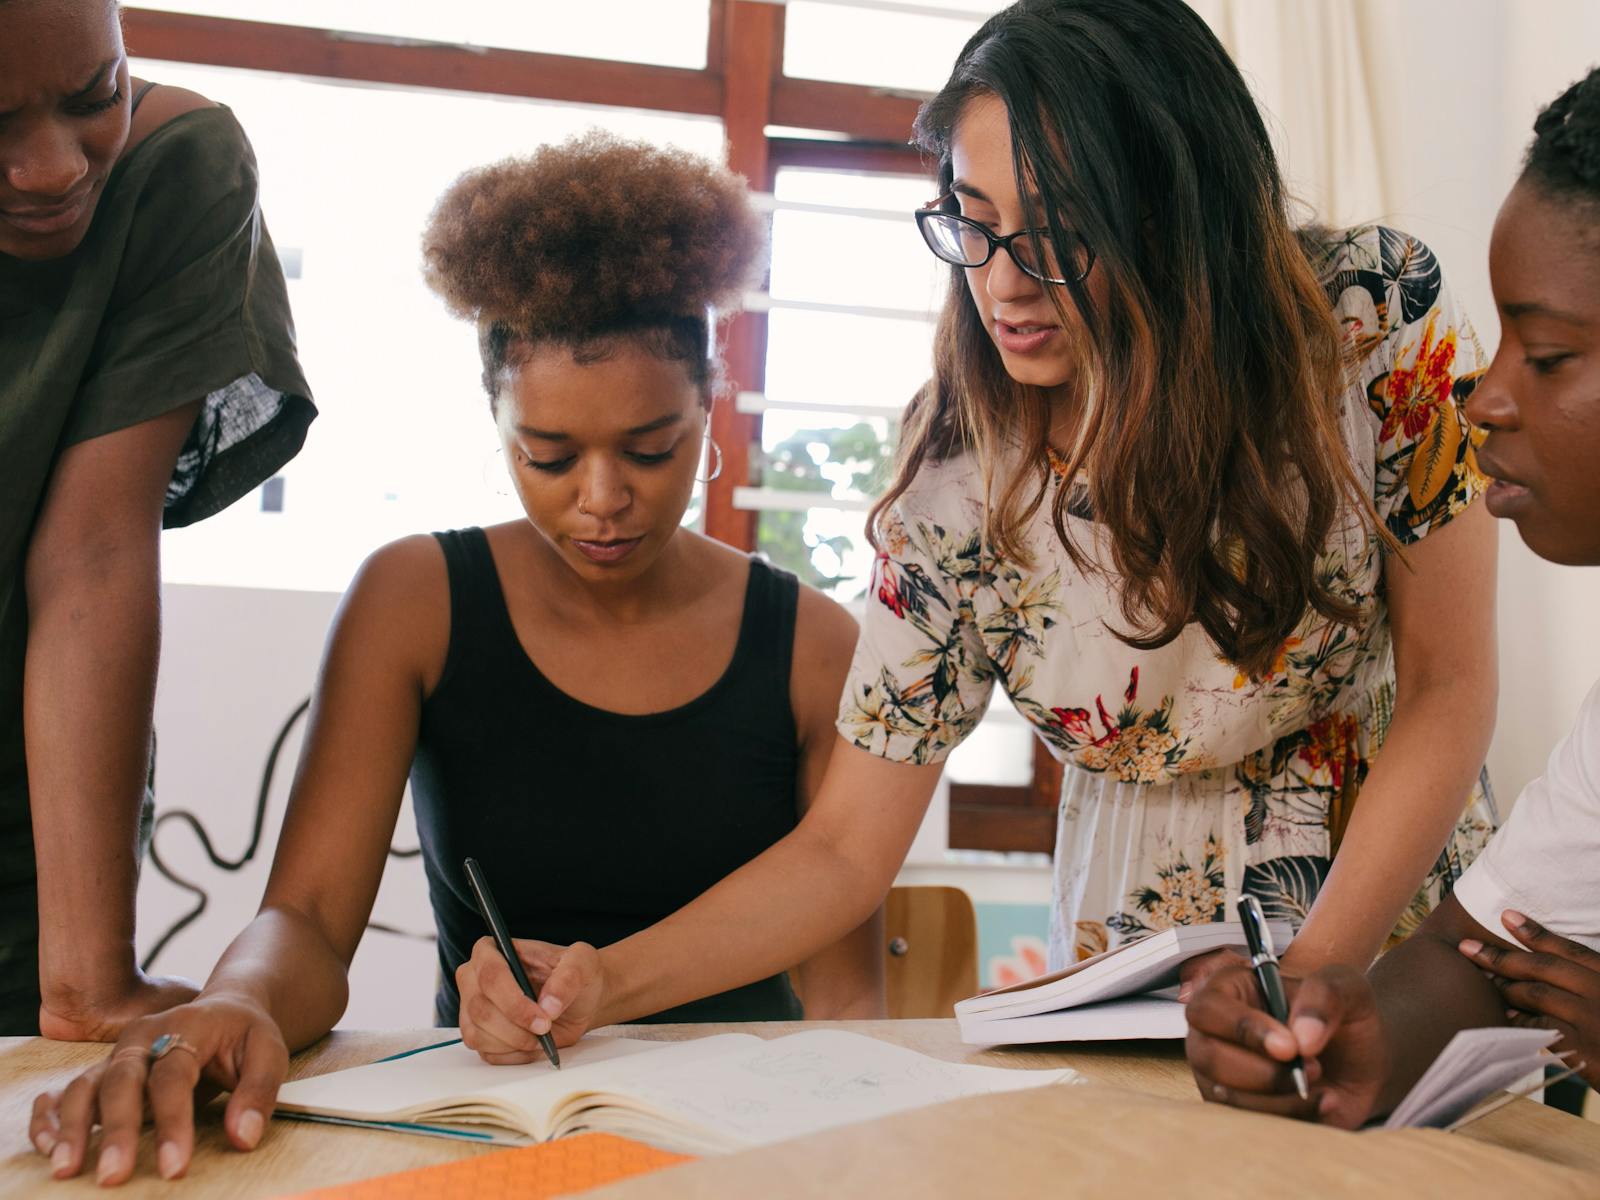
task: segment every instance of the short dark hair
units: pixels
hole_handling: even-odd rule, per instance
[[[1527,151],[1523,176],[1553,196],[1600,202],[1600,66],[1567,89],[1539,114],[1534,124],[1535,136]]]

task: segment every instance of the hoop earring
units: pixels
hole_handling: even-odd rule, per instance
[[[719,445],[708,435],[707,439],[709,446],[715,457],[715,464],[705,479],[697,479],[697,481],[706,484],[720,477],[723,467],[723,455]]]

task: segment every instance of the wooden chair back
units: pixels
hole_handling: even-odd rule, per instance
[[[891,1018],[948,1018],[956,1001],[975,994],[979,986],[976,915],[970,897],[959,888],[939,886],[902,886],[891,889],[885,907],[887,1015]]]

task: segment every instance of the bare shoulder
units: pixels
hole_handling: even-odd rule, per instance
[[[797,657],[817,655],[834,658],[842,655],[847,661],[853,653],[859,630],[858,622],[848,609],[815,588],[802,584],[799,588],[796,619],[795,648]]]
[[[127,146],[130,150],[151,133],[180,115],[198,109],[216,107],[216,103],[203,95],[181,87],[157,84],[146,93],[132,119]],[[136,95],[145,81],[129,80],[132,90]]]
[[[449,641],[450,609],[448,574],[442,548],[434,537],[421,533],[392,542],[371,553],[359,568],[341,604],[336,627],[338,638],[357,642],[414,667],[429,691],[442,672]]]

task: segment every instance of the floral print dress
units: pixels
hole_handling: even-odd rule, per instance
[[[1228,896],[1245,889],[1260,897],[1269,915],[1302,922],[1327,875],[1338,837],[1389,728],[1394,698],[1393,644],[1381,585],[1385,550],[1359,513],[1346,513],[1322,551],[1318,568],[1337,592],[1364,605],[1372,616],[1359,631],[1310,613],[1264,678],[1253,681],[1223,660],[1197,625],[1155,651],[1136,651],[1110,632],[1124,624],[1113,578],[1079,571],[1056,539],[1046,503],[1028,533],[1030,569],[998,558],[983,545],[983,482],[976,461],[966,455],[926,467],[887,516],[864,624],[840,711],[838,729],[853,744],[892,760],[926,764],[942,760],[977,725],[997,684],[1066,768],[1059,812],[1049,958],[1052,969],[1152,930],[1225,919]],[[1372,225],[1332,237],[1317,266],[1353,351],[1341,432],[1386,528],[1403,544],[1414,543],[1465,510],[1484,489],[1462,405],[1487,365],[1472,329],[1449,296],[1432,252],[1404,233]],[[1441,898],[1485,843],[1496,822],[1486,776],[1480,775],[1456,828],[1394,933],[1404,937]],[[1085,501],[1068,499],[1073,533],[1093,556],[1104,547]],[[1071,486],[1054,462],[1052,487]]]

